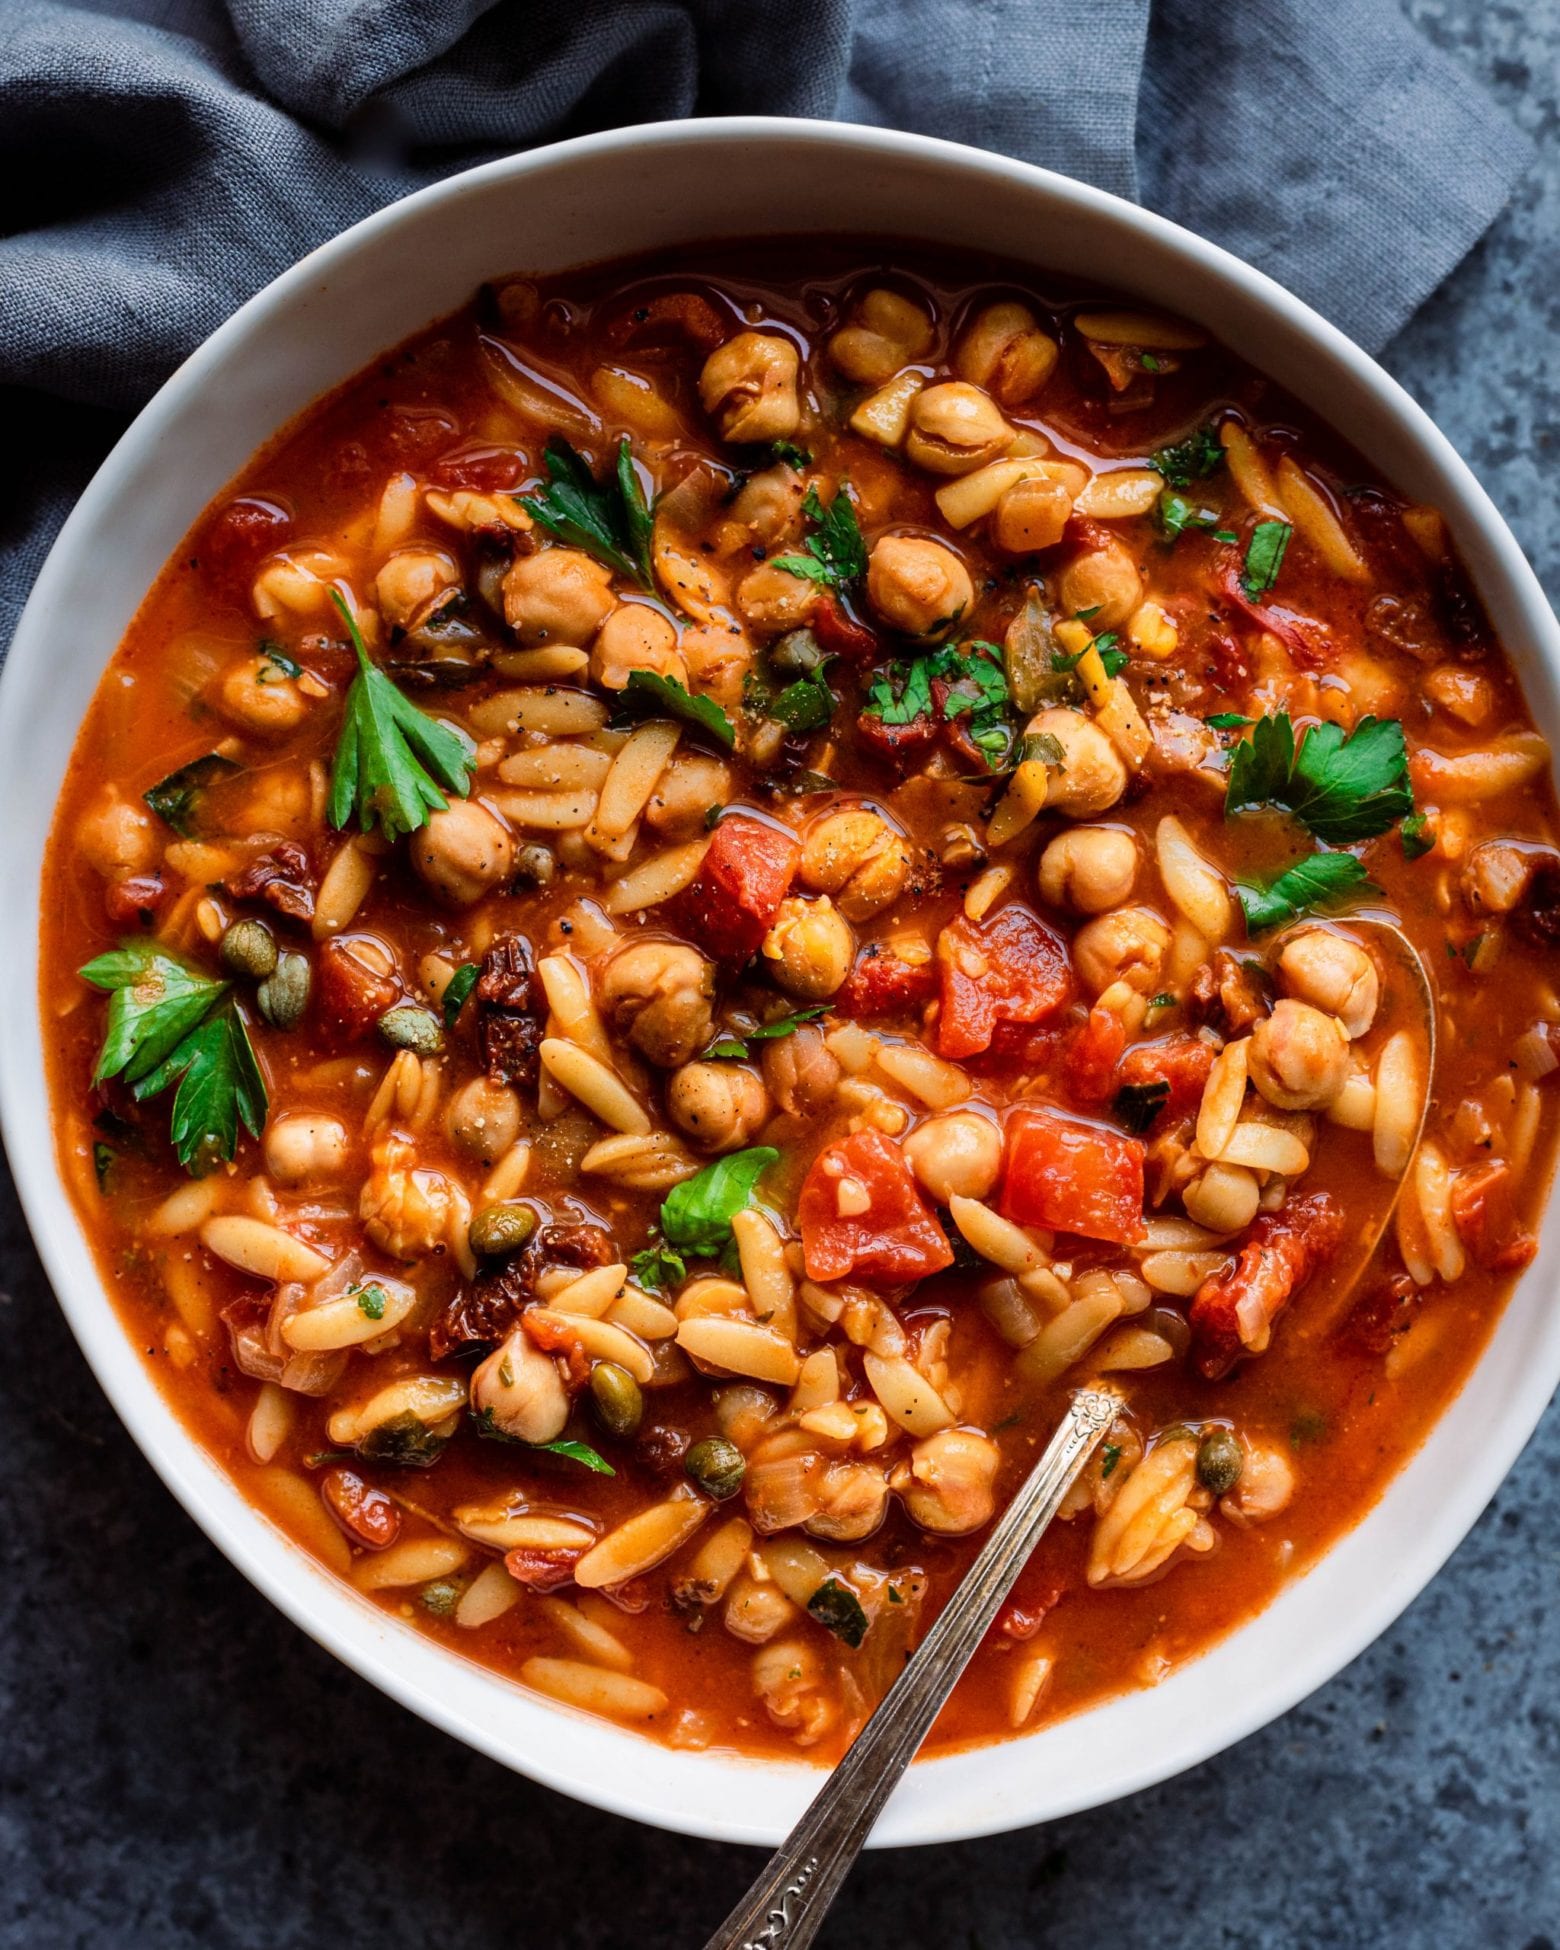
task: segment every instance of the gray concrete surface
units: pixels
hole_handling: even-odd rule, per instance
[[[280,1619],[194,1530],[132,1448],[89,1377],[45,1287],[7,1182],[0,1186],[0,1895],[0,1944],[212,1950],[517,1945],[560,1950],[665,1950],[701,1942],[757,1863],[746,1851],[693,1844],[577,1809],[475,1757],[379,1697]],[[834,1950],[1049,1950],[1053,1946],[1372,1946],[1549,1950],[1560,1937],[1560,1639],[1550,1623],[1560,1589],[1560,1417],[1554,1412],[1450,1566],[1387,1637],[1303,1707],[1214,1761],[1112,1809],[993,1841],[869,1859],[850,1884],[822,1940]],[[1560,5],[1411,0],[1411,11],[1541,142],[1542,164],[1498,227],[1390,350],[1387,361],[1468,454],[1555,595],[1560,591],[1560,523],[1552,486],[1560,454],[1560,149],[1557,138]]]

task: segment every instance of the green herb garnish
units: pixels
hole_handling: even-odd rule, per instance
[[[1098,651],[1107,677],[1113,678],[1121,674],[1130,664],[1130,655],[1119,647],[1119,635],[1114,632],[1105,632],[1095,639],[1092,647]],[[1052,654],[1052,671],[1059,673],[1075,672],[1087,650],[1069,654],[1058,650]]]
[[[1108,1480],[1118,1465],[1122,1454],[1122,1446],[1106,1443],[1102,1449],[1101,1481]]]
[[[100,1194],[106,1192],[109,1174],[118,1156],[113,1147],[98,1139],[93,1143],[92,1154],[95,1177]]]
[[[814,526],[802,545],[804,553],[774,558],[774,566],[827,587],[841,588],[865,575],[868,555],[853,505],[842,483],[828,507],[824,508],[815,486],[808,489],[802,503],[802,512]]]
[[[333,768],[328,813],[332,825],[341,829],[352,817],[365,834],[378,825],[386,838],[395,839],[423,827],[431,813],[447,808],[441,787],[461,798],[470,792],[475,748],[466,733],[436,721],[412,704],[383,672],[371,663],[354,617],[338,590],[331,590],[331,598],[344,621],[357,658],[358,672],[348,693]]]
[[[1242,729],[1257,722],[1242,713],[1230,711],[1217,713],[1208,717],[1205,722],[1210,728],[1221,730]]]
[[[1256,524],[1249,539],[1241,575],[1241,585],[1247,597],[1254,601],[1272,588],[1277,580],[1292,533],[1290,523],[1274,520],[1264,520]]]
[[[583,457],[565,440],[556,436],[547,443],[543,458],[549,482],[519,499],[535,521],[557,540],[591,553],[621,575],[653,588],[651,555],[652,511],[635,472],[629,438],[621,438],[614,472],[609,482],[599,485]]]
[[[387,1296],[382,1286],[374,1282],[349,1289],[361,1313],[372,1322],[383,1320],[387,1304]]]
[[[1414,809],[1401,723],[1365,716],[1348,736],[1332,722],[1313,725],[1298,742],[1289,715],[1281,713],[1255,720],[1250,736],[1231,747],[1225,816],[1269,805],[1284,809],[1326,844],[1342,845],[1377,836]]]
[[[656,1288],[676,1284],[685,1278],[689,1258],[719,1259],[734,1246],[731,1219],[748,1206],[760,1175],[781,1156],[773,1147],[747,1147],[718,1159],[669,1192],[660,1209],[660,1240],[634,1257],[631,1267],[640,1284]]]
[[[458,966],[445,988],[441,1006],[446,1027],[453,1028],[465,1003],[480,977],[480,968],[478,964],[468,962]]]
[[[1436,843],[1436,837],[1430,826],[1428,815],[1420,811],[1414,811],[1403,820],[1400,832],[1402,848],[1405,859],[1411,862],[1422,857],[1433,849]]]
[[[1116,1091],[1111,1113],[1130,1134],[1141,1136],[1149,1130],[1169,1098],[1170,1086],[1167,1080],[1157,1079],[1149,1082],[1124,1084]]]
[[[120,1075],[140,1102],[178,1082],[170,1113],[170,1137],[182,1165],[195,1175],[235,1156],[239,1124],[258,1138],[268,1109],[265,1084],[246,1029],[232,1001],[229,982],[207,976],[152,941],[132,941],[91,961],[78,972],[86,981],[110,994],[105,1037],[94,1074],[94,1084]]]
[[[723,749],[729,751],[735,748],[735,729],[725,711],[710,698],[691,693],[675,678],[647,670],[632,670],[619,703],[620,713],[629,718],[668,717],[682,721],[707,734]]]
[[[853,1649],[860,1647],[868,1631],[868,1619],[859,1599],[851,1589],[836,1577],[829,1577],[817,1590],[808,1602],[807,1610],[815,1620]]]
[[[775,463],[788,465],[799,472],[804,470],[811,464],[813,457],[811,452],[788,440],[776,440],[771,443],[770,448],[771,458]]]
[[[236,762],[217,753],[210,753],[177,769],[142,794],[145,805],[181,836],[190,838],[198,831],[200,806],[206,789],[242,770]]]
[[[583,1442],[572,1440],[556,1440],[548,1442],[528,1444],[524,1446],[536,1451],[555,1454],[578,1463],[594,1473],[610,1476],[616,1475],[615,1468],[591,1446]]]
[[[801,733],[820,729],[831,721],[838,700],[819,671],[814,671],[787,684],[769,703],[767,716],[787,726],[791,732]]]
[[[1331,908],[1354,898],[1379,891],[1370,880],[1361,862],[1351,853],[1319,853],[1301,861],[1266,883],[1236,880],[1235,889],[1243,909],[1248,934],[1254,935],[1289,923],[1304,913]]]
[[[1188,530],[1214,531],[1220,519],[1218,512],[1204,508],[1168,486],[1161,492],[1155,508],[1155,522],[1167,540],[1173,542]]]
[[[911,660],[897,660],[871,682],[863,706],[864,713],[879,718],[886,726],[904,725],[939,716],[934,682],[943,686],[940,715],[943,722],[966,718],[965,730],[992,772],[998,771],[1012,744],[1012,727],[1009,720],[1010,692],[1001,651],[990,643],[972,640],[957,646],[945,645]]]
[[[273,667],[283,678],[297,678],[303,674],[303,666],[284,653],[274,641],[265,638],[258,646],[258,654],[265,663]],[[262,674],[258,679],[262,684],[270,681]]]
[[[1150,457],[1150,464],[1172,487],[1184,489],[1213,473],[1224,462],[1225,452],[1218,436],[1216,423],[1210,421],[1182,441],[1163,448]]]
[[[819,1005],[794,1012],[784,1017],[738,1036],[725,1034],[704,1051],[704,1059],[740,1059],[748,1056],[750,1044],[786,1038],[796,1032],[803,1024],[817,1019],[826,1013],[826,1005]]]

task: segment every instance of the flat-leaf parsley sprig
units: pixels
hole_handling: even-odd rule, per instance
[[[1317,723],[1298,736],[1287,712],[1255,719],[1249,736],[1231,746],[1225,817],[1266,807],[1283,809],[1326,845],[1345,845],[1379,835],[1414,810],[1402,724],[1363,716],[1349,734],[1332,722]]]
[[[774,557],[774,567],[830,588],[839,589],[861,578],[867,570],[867,551],[853,505],[843,483],[825,509],[815,487],[809,487],[802,503],[802,512],[813,525],[802,545],[804,554]]]
[[[519,499],[534,521],[557,540],[591,554],[618,573],[650,589],[654,582],[651,553],[653,511],[635,471],[629,439],[625,436],[620,440],[615,468],[606,483],[598,483],[582,456],[560,436],[549,441],[542,456],[549,481]]]
[[[346,625],[359,664],[348,694],[333,768],[328,811],[332,825],[341,829],[353,818],[365,834],[378,827],[391,841],[423,827],[431,813],[447,809],[446,791],[463,798],[470,793],[475,749],[467,735],[433,719],[412,704],[370,659],[353,614],[338,590],[330,594]]]
[[[182,1166],[195,1175],[235,1156],[240,1123],[255,1138],[261,1134],[268,1107],[266,1085],[244,1024],[233,1003],[230,982],[205,975],[154,941],[134,940],[91,961],[79,971],[82,978],[110,995],[106,1032],[94,1074],[94,1084],[120,1076],[140,1102],[178,1083],[170,1111],[170,1138]]]

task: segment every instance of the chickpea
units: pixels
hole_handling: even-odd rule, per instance
[[[818,1487],[820,1507],[805,1520],[803,1527],[811,1536],[838,1543],[862,1541],[880,1529],[887,1511],[889,1488],[882,1470],[865,1463],[835,1463],[824,1472]]]
[[[770,1112],[769,1097],[759,1073],[741,1064],[725,1061],[702,1062],[686,1062],[671,1076],[666,1101],[671,1119],[701,1149],[719,1153],[743,1148],[767,1120]]]
[[[773,1581],[760,1583],[747,1570],[738,1573],[728,1590],[723,1617],[724,1628],[735,1637],[754,1645],[763,1645],[799,1617],[798,1609]]]
[[[909,1517],[922,1529],[940,1535],[966,1535],[990,1521],[995,1509],[995,1481],[1000,1461],[999,1447],[988,1436],[965,1428],[945,1429],[914,1443],[908,1464],[896,1472],[896,1482]]]
[[[298,1111],[272,1120],[265,1130],[263,1149],[266,1172],[282,1186],[292,1188],[323,1183],[339,1175],[347,1159],[348,1135],[342,1121],[332,1116]]]
[[[799,870],[801,880],[808,888],[833,895],[840,912],[851,922],[862,922],[892,904],[902,891],[909,875],[910,853],[906,841],[879,815],[861,807],[828,814],[811,828],[804,843]]]
[[[494,1429],[526,1444],[553,1441],[561,1435],[569,1415],[569,1397],[554,1359],[536,1346],[522,1327],[515,1327],[470,1376],[470,1402],[473,1413],[489,1417]]]
[[[1014,439],[1014,431],[988,394],[977,387],[958,381],[930,386],[917,395],[911,407],[904,447],[907,458],[930,473],[945,476],[963,476],[997,457]]]
[[[1481,842],[1470,850],[1461,870],[1460,888],[1465,905],[1476,916],[1509,914],[1518,907],[1527,891],[1534,867],[1533,855],[1525,848],[1504,839]]]
[[[1009,554],[1023,555],[1051,547],[1060,541],[1073,508],[1073,496],[1063,482],[1040,476],[1016,482],[1002,494],[991,517],[989,533],[996,546]]]
[[[1047,735],[1055,740],[1062,750],[1061,765],[1051,767],[1047,809],[1078,818],[1087,818],[1105,811],[1119,801],[1126,788],[1128,776],[1125,763],[1103,730],[1080,712],[1066,707],[1050,707],[1037,714],[1027,726],[1027,736]]]
[[[1233,1489],[1220,1499],[1220,1512],[1243,1526],[1261,1521],[1282,1511],[1292,1498],[1295,1482],[1292,1464],[1277,1445],[1243,1437],[1245,1457],[1239,1478]]]
[[[1357,1039],[1368,1031],[1375,1017],[1379,1000],[1379,975],[1373,958],[1359,943],[1324,929],[1310,928],[1288,939],[1279,957],[1278,980],[1284,993],[1338,1018],[1348,1039]]]
[[[1129,900],[1138,869],[1138,846],[1133,834],[1123,829],[1085,825],[1062,831],[1046,847],[1039,862],[1039,891],[1049,905],[1087,915],[1098,915]]]
[[[160,847],[151,814],[144,807],[122,799],[115,788],[108,788],[76,825],[76,848],[103,878],[115,879],[147,870],[155,863]]]
[[[827,343],[831,360],[846,377],[862,385],[880,386],[891,378],[906,364],[924,356],[931,349],[934,333],[932,321],[921,305],[900,294],[882,287],[867,291],[856,310],[854,322],[838,330]]]
[[[762,945],[763,956],[774,965],[771,971],[777,984],[786,992],[806,1002],[822,1001],[837,991],[850,971],[854,954],[854,936],[849,924],[825,895],[812,899],[791,895],[781,902],[774,922]]]
[[[625,1037],[653,1063],[666,1069],[684,1065],[710,1040],[713,1026],[711,1003],[715,988],[714,966],[691,944],[643,939],[632,943],[613,954],[601,975],[597,999],[616,1033]]]
[[[1016,302],[999,302],[981,308],[960,336],[951,364],[960,378],[988,390],[1000,403],[1013,408],[1039,392],[1054,371],[1060,353],[1056,342],[1040,329],[1037,319],[1027,306]]]
[[[513,1089],[483,1076],[473,1077],[455,1093],[446,1112],[445,1127],[451,1143],[482,1165],[493,1165],[511,1149],[521,1134],[522,1114],[519,1097]]]
[[[515,848],[512,836],[495,815],[473,800],[452,800],[443,811],[432,812],[426,824],[411,836],[410,855],[414,870],[440,901],[452,907],[467,907],[510,879],[514,870]]]
[[[735,496],[728,511],[730,521],[745,532],[750,541],[769,546],[781,540],[791,532],[798,516],[805,491],[802,476],[788,464],[780,464],[750,476]]]
[[[772,1722],[790,1734],[798,1747],[810,1747],[827,1734],[840,1716],[839,1692],[810,1638],[778,1639],[760,1649],[752,1661],[752,1679],[755,1695],[763,1704]]]
[[[1157,913],[1145,907],[1125,907],[1099,916],[1079,929],[1073,944],[1074,962],[1080,976],[1091,992],[1098,996],[1117,981],[1123,981],[1140,994],[1151,994],[1161,986],[1162,969],[1171,944],[1171,930]]]
[[[823,1032],[816,1023],[804,1023],[789,1036],[765,1043],[762,1058],[763,1076],[773,1098],[786,1115],[811,1118],[832,1103],[843,1073],[841,1065],[828,1046]]]
[[[974,584],[961,558],[945,544],[927,537],[892,534],[880,537],[871,550],[868,571],[868,596],[880,616],[892,627],[911,636],[940,636],[974,605]]]
[[[763,563],[751,570],[742,580],[735,592],[736,608],[751,628],[768,633],[788,632],[805,624],[817,605],[819,591],[815,584],[771,563]]]
[[[632,670],[646,670],[672,678],[686,686],[688,673],[680,650],[676,627],[663,612],[644,603],[623,602],[610,612],[597,634],[591,652],[591,675],[596,683],[609,690],[624,690]]]
[[[1113,538],[1099,548],[1074,556],[1061,572],[1058,588],[1059,608],[1074,616],[1090,610],[1089,625],[1096,633],[1121,627],[1138,608],[1143,594],[1141,579],[1134,559],[1124,545]]]
[[[728,767],[716,758],[698,753],[679,753],[664,772],[645,809],[645,822],[657,832],[685,838],[703,830],[705,817],[711,807],[723,806],[731,796],[731,777]]]
[[[504,575],[502,587],[505,620],[527,645],[551,642],[587,646],[616,605],[610,569],[580,550],[552,545],[516,559]]]
[[[714,418],[722,438],[736,442],[755,442],[789,437],[801,423],[798,392],[799,356],[796,346],[787,338],[774,334],[743,332],[721,346],[707,359],[699,377],[699,391],[704,410]]]
[[[1249,1055],[1250,1078],[1261,1095],[1276,1108],[1291,1111],[1324,1108],[1337,1097],[1350,1071],[1346,1036],[1336,1017],[1289,997],[1279,999],[1270,1015],[1252,1028]]]
[[[1243,1230],[1256,1216],[1259,1204],[1260,1188],[1256,1175],[1243,1167],[1213,1162],[1183,1188],[1182,1199],[1187,1215],[1196,1223],[1218,1233],[1233,1233]]]
[[[461,574],[454,560],[444,551],[421,547],[409,547],[394,551],[381,566],[376,577],[376,602],[385,623],[393,629],[411,629],[442,594],[459,584]]]
[[[903,1142],[903,1152],[920,1184],[938,1204],[946,1204],[955,1196],[984,1199],[994,1190],[1001,1168],[1003,1141],[995,1122],[975,1111],[960,1110],[927,1117]]]
[[[295,679],[266,654],[260,653],[243,661],[223,677],[216,696],[216,707],[232,722],[259,738],[282,738],[296,729],[306,714],[308,704]]]

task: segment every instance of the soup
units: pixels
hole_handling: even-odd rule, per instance
[[[1121,1412],[938,1723],[933,1748],[1012,1734],[1162,1676],[1256,1610],[1368,1507],[1468,1372],[1533,1241],[1553,1141],[1560,881],[1547,751],[1433,509],[1409,504],[1291,398],[1197,328],[999,265],[846,242],[737,249],[495,286],[302,416],[197,524],[117,650],[82,729],[47,857],[42,988],[61,1165],[126,1325],[185,1423],[262,1510],[371,1601],[530,1688],[681,1745],[835,1758],[889,1686],[1081,1384],[1115,1389]]]

